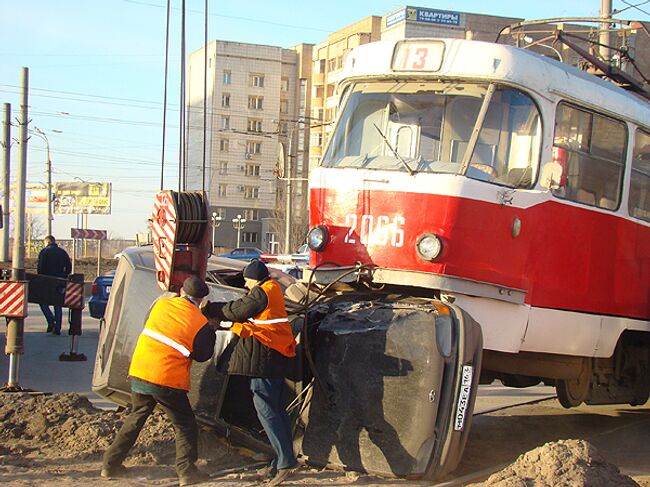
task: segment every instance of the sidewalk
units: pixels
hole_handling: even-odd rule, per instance
[[[44,392],[76,392],[88,397],[95,407],[113,409],[115,405],[91,392],[92,377],[99,333],[99,320],[90,317],[86,306],[82,320],[82,334],[79,338],[77,352],[85,354],[88,360],[84,362],[62,362],[58,360],[59,355],[70,351],[71,340],[67,333],[67,312],[64,308],[62,334],[57,336],[46,333],[46,323],[38,305],[29,303],[28,316],[25,321],[24,340],[24,351],[19,360],[19,385],[24,388]],[[9,356],[4,354],[6,342],[6,327],[4,326],[2,341],[2,355],[0,359],[0,385],[7,385]]]

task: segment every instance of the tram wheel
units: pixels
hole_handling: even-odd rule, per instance
[[[564,408],[569,408],[579,406],[587,398],[590,388],[592,373],[592,364],[591,359],[587,358],[583,360],[583,366],[578,378],[563,380],[560,379],[556,380],[556,390],[559,401]]]

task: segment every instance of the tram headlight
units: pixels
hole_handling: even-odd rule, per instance
[[[307,242],[308,246],[311,250],[318,251],[322,251],[327,244],[328,240],[328,232],[326,227],[322,225],[318,225],[310,230],[307,237]]]
[[[416,248],[418,254],[423,260],[431,261],[437,258],[442,253],[442,242],[439,237],[434,234],[429,233],[420,236],[417,241]]]

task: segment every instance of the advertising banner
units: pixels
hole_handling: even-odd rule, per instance
[[[54,185],[54,214],[111,214],[111,183],[85,182],[61,182]]]
[[[25,197],[25,209],[27,214],[47,214],[47,186],[43,184],[34,183],[36,184],[27,183]],[[10,204],[10,211],[11,213],[15,212],[16,198],[16,194],[17,188],[15,184],[12,184],[9,192]],[[2,197],[2,193],[0,190],[0,197]]]

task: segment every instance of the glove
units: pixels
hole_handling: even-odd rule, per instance
[[[226,320],[223,314],[222,309],[225,303],[221,302],[210,302],[204,299],[204,303],[202,303],[200,308],[202,312],[209,320],[218,322]]]

